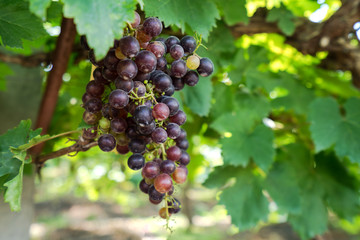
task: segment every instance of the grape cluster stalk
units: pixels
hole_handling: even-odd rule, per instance
[[[133,170],[141,170],[143,179],[139,183],[140,190],[148,196],[151,203],[156,204],[165,203],[159,212],[160,217],[167,219],[181,210],[181,202],[173,196],[175,184],[181,184],[186,181],[188,173],[187,165],[190,161],[190,156],[186,151],[189,146],[186,131],[180,127],[186,122],[186,114],[179,107],[179,103],[176,98],[172,97],[175,91],[181,91],[186,85],[195,86],[199,80],[199,75],[206,77],[212,74],[214,66],[210,59],[199,57],[195,52],[202,42],[191,36],[184,36],[181,40],[174,36],[151,40],[161,34],[163,26],[160,20],[154,17],[146,18],[142,23],[139,14],[135,11],[135,19],[124,31],[124,36],[118,40],[114,40],[114,45],[108,52],[104,59],[97,61],[93,51],[87,44],[85,37],[81,37],[81,43],[89,52],[89,60],[96,67],[93,71],[93,79],[87,85],[82,99],[84,111],[83,116],[84,122],[93,126],[83,129],[82,137],[90,141],[97,140],[99,148],[105,152],[116,150],[120,154],[132,153],[127,162],[129,168]]]

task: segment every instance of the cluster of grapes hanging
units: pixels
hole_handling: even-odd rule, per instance
[[[109,50],[105,58],[96,62],[93,51],[88,46],[84,37],[81,38],[82,44],[89,52],[89,59],[96,68],[93,72],[93,80],[88,83],[82,99],[85,111],[83,115],[84,122],[93,126],[83,130],[82,137],[90,141],[97,140],[99,148],[103,151],[108,152],[116,148],[118,153],[123,154],[132,153],[127,162],[129,167],[134,170],[142,170],[143,178],[139,185],[140,190],[148,195],[151,203],[158,204],[165,200],[165,207],[160,209],[159,214],[162,218],[168,218],[172,214],[179,213],[181,206],[179,200],[173,197],[174,183],[181,184],[186,181],[188,171],[186,166],[190,161],[189,155],[186,151],[189,145],[186,132],[179,127],[186,122],[186,114],[179,107],[178,101],[172,96],[174,92],[183,89],[185,85],[194,86],[199,82],[199,74],[205,77],[210,75],[213,71],[213,64],[209,58],[201,58],[194,52],[200,44],[191,36],[185,36],[180,40],[174,36],[166,38],[158,38],[154,41],[150,41],[162,32],[162,22],[157,18],[152,17],[145,19],[141,26],[141,18],[135,11],[135,20],[126,28],[124,36],[119,40],[114,40],[114,47]]]

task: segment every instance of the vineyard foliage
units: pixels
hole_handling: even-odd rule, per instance
[[[218,203],[224,205],[234,225],[242,230],[254,227],[260,222],[267,222],[269,213],[275,211],[286,216],[287,220],[304,240],[327,231],[330,215],[350,221],[360,213],[359,191],[360,183],[360,91],[353,86],[351,73],[347,71],[325,70],[319,63],[328,56],[326,51],[307,56],[286,42],[286,37],[295,34],[299,18],[308,18],[324,1],[305,0],[301,1],[230,0],[225,2],[220,0],[138,0],[110,0],[106,1],[90,0],[65,0],[61,1],[41,0],[1,0],[0,5],[0,22],[1,52],[9,54],[15,53],[29,56],[39,51],[48,52],[53,51],[58,33],[53,33],[59,28],[62,16],[73,18],[79,35],[86,35],[89,44],[99,59],[104,57],[114,38],[121,38],[126,22],[132,22],[136,8],[147,16],[155,16],[162,20],[169,33],[202,35],[204,46],[196,52],[202,57],[208,57],[213,60],[216,70],[211,78],[201,78],[198,85],[192,88],[188,87],[176,95],[188,117],[185,127],[189,137],[192,161],[189,165],[189,181],[195,182],[198,173],[208,175],[202,186],[219,189]],[[17,127],[0,136],[0,186],[12,210],[20,210],[23,169],[32,160],[27,158],[26,151],[32,145],[47,138],[39,136],[39,130],[31,130],[31,121],[22,121]],[[81,119],[79,103],[90,74],[90,63],[86,61],[75,61],[78,54],[74,51],[67,72],[71,77],[70,81],[64,81],[50,130],[50,135],[77,129]],[[279,32],[237,36],[234,32],[238,23],[248,24],[258,8],[266,9],[266,22],[278,28]],[[215,163],[205,158],[200,146],[206,146],[212,149],[221,149],[221,161]],[[7,91],[6,75],[15,74],[5,62],[0,64],[0,90]],[[341,1],[327,0],[328,11],[325,21],[341,6]],[[71,98],[77,99],[78,105],[68,103]],[[269,203],[276,203],[276,210],[269,208]],[[355,48],[359,48],[359,41],[352,41]]]

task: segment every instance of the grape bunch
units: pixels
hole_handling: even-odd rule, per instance
[[[189,145],[186,132],[181,127],[186,121],[186,114],[179,107],[179,102],[172,96],[174,92],[183,89],[185,85],[194,86],[199,82],[199,75],[206,77],[213,73],[213,64],[209,58],[201,58],[195,53],[201,43],[192,36],[185,36],[180,40],[175,36],[153,39],[161,33],[163,28],[161,21],[157,18],[153,17],[146,18],[140,26],[141,18],[135,11],[135,20],[124,31],[124,37],[118,40],[114,40],[114,46],[108,52],[104,59],[96,61],[93,50],[87,45],[86,38],[81,37],[81,43],[89,52],[89,60],[96,67],[93,71],[93,80],[87,84],[85,93],[82,98],[84,111],[83,116],[84,122],[93,126],[83,129],[82,138],[91,141],[97,140],[99,148],[103,151],[108,152],[116,149],[119,154],[132,153],[127,162],[129,168],[133,170],[141,170],[143,179],[139,183],[140,190],[148,195],[150,203],[159,204],[164,200],[165,206],[159,210],[160,217],[168,219],[170,215],[178,213],[181,208],[181,203],[177,198],[173,197],[174,185],[185,183],[188,173],[187,165],[190,161],[190,156],[186,151]]]

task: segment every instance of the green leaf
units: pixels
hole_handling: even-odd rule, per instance
[[[271,129],[268,128],[261,124],[256,127],[253,131],[249,132],[240,131],[232,132],[232,137],[228,138],[224,138],[219,141],[222,145],[222,153],[224,161],[224,165],[228,164],[236,166],[246,166],[250,160],[251,157],[257,165],[261,168],[266,171],[270,166],[273,161],[274,156],[275,152],[273,145],[274,135]]]
[[[7,86],[6,81],[6,77],[13,74],[13,72],[11,68],[6,64],[4,63],[0,63],[0,73],[1,71],[0,80],[0,91],[5,91],[7,89],[6,84]]]
[[[225,5],[224,2],[220,0],[215,0],[215,1],[220,9],[222,9],[224,17],[225,20],[227,24],[231,26],[237,23],[242,22],[246,24],[248,24],[249,20],[247,13],[246,4],[246,0],[228,0]]]
[[[29,0],[30,6],[30,11],[36,15],[41,18],[45,18],[47,9],[50,5],[51,4],[51,0]]]
[[[338,156],[343,157],[348,156],[351,161],[360,163],[360,124],[359,120],[360,112],[360,99],[354,98],[349,99],[344,106],[345,112],[346,113],[344,117],[340,116],[339,107],[336,101],[332,98],[321,98],[315,100],[310,106],[310,110],[309,119],[311,124],[310,128],[313,140],[314,140],[316,152],[323,150],[335,145],[335,151]]]
[[[209,113],[211,106],[211,101],[213,89],[210,79],[199,76],[199,81],[197,85],[193,87],[186,86],[182,92],[184,97],[184,101],[187,106],[191,109],[191,111],[200,116],[207,116]]]
[[[208,188],[218,188],[226,184],[229,179],[236,176],[238,171],[239,171],[237,167],[226,165],[228,166],[223,166],[215,167],[213,171],[209,174],[203,185]]]
[[[47,35],[43,27],[41,20],[31,13],[30,13],[29,9],[28,2],[20,0],[2,0],[0,3],[0,34],[3,45],[11,47],[22,48],[22,40],[34,40],[42,36]]]
[[[285,35],[290,36],[294,33],[295,29],[295,25],[293,21],[294,16],[291,11],[289,11],[282,3],[280,7],[281,8],[274,8],[270,10],[267,16],[266,21],[271,22],[277,22],[278,26],[279,27],[281,31],[285,33]]]
[[[175,0],[170,1],[152,0],[144,0],[144,5],[146,16],[156,16],[160,18],[166,25],[164,26],[175,25],[185,31],[185,27],[188,26],[192,29],[191,30],[200,34],[206,39],[209,35],[210,30],[215,26],[216,19],[220,18],[218,10],[213,2],[209,0]]]
[[[267,218],[268,210],[268,201],[262,193],[262,188],[263,180],[258,176],[253,175],[248,169],[234,168],[238,170],[236,177],[236,182],[233,186],[226,189],[221,194],[219,203],[224,204],[232,220],[232,223],[237,226],[241,230],[248,229],[255,226],[260,220],[264,220]]]
[[[114,39],[120,39],[123,33],[123,29],[126,25],[126,21],[131,22],[134,18],[134,12],[136,8],[136,0],[109,0],[105,2],[94,0],[64,0],[64,15],[70,18],[74,18],[77,28],[79,34],[85,34],[89,44],[94,49],[97,59],[103,58],[106,54],[108,50],[113,44]]]

